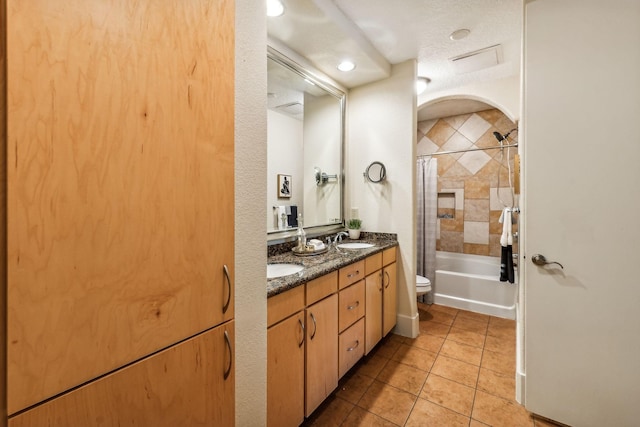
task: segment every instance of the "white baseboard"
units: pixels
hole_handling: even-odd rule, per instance
[[[396,321],[396,325],[392,332],[399,335],[412,338],[416,338],[419,334],[419,314],[416,312],[413,316],[409,316],[401,314],[397,314]]]

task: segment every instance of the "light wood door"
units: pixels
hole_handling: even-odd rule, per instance
[[[366,306],[365,313],[365,354],[368,354],[382,338],[382,306],[383,302],[382,271],[380,270],[365,278]]]
[[[298,427],[304,420],[304,395],[305,391],[304,384],[304,354],[305,350],[304,311],[302,311],[269,328],[267,332],[267,426],[272,427]]]
[[[234,5],[232,0],[142,0],[135,3],[97,0],[7,0],[7,88],[8,191],[8,410],[13,413],[177,342],[233,317],[233,228],[234,184]]]
[[[235,412],[234,397],[235,393],[234,340],[234,320],[224,324],[70,392],[19,414],[9,419],[9,427],[51,426],[56,427],[105,425],[110,426],[134,425],[139,426],[230,426],[234,424]]]
[[[396,326],[397,300],[397,263],[393,263],[383,268],[383,320],[382,331],[384,337]]]
[[[309,416],[338,385],[338,295],[334,294],[306,309],[306,382],[305,415]]]
[[[524,372],[524,401],[528,410],[571,426],[635,426],[639,424],[640,380],[640,289],[638,285],[640,193],[636,187],[640,181],[638,123],[640,115],[640,2],[617,0],[606,2],[591,0],[539,0],[525,3],[523,125],[520,132],[524,175],[523,185],[524,205],[522,210],[524,255],[521,265],[524,291],[519,300],[524,332],[524,352],[518,372]],[[562,264],[536,265],[531,261],[536,253]],[[605,85],[602,75],[604,69],[615,70]],[[615,32],[608,26],[595,23],[615,23]]]

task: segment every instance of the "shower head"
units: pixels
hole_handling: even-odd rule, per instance
[[[503,140],[507,139],[507,138],[512,132],[517,131],[517,128],[515,128],[503,135],[496,131],[493,132],[493,134],[498,141],[498,142],[502,143]]]

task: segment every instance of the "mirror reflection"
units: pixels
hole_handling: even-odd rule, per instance
[[[270,236],[296,228],[301,214],[305,228],[342,224],[342,150],[344,94],[337,89],[321,81],[270,47],[268,54],[268,61],[267,164],[267,207],[266,211],[267,229]]]

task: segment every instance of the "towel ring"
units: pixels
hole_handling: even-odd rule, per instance
[[[383,163],[378,161],[374,161],[368,166],[363,174],[367,179],[369,181],[373,183],[380,183],[386,179],[386,169]]]

